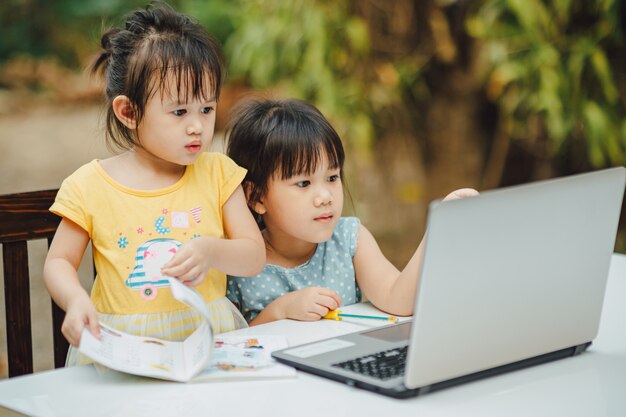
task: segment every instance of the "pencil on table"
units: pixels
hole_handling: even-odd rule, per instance
[[[396,317],[390,316],[363,315],[359,314],[355,314],[343,313],[342,310],[332,310],[327,313],[323,318],[327,319],[338,320],[342,320],[342,318],[353,318],[368,319],[385,320],[383,321],[397,322],[398,320]]]

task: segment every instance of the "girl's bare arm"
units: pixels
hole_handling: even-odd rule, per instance
[[[50,294],[59,307],[67,312],[62,327],[62,332],[71,344],[77,347],[84,326],[88,326],[91,332],[97,337],[99,336],[99,329],[96,311],[87,293],[80,283],[77,271],[83,255],[89,241],[89,237],[86,231],[76,224],[64,218],[58,228],[48,252],[44,267],[44,282]]]
[[[361,224],[356,253],[353,260],[357,281],[366,297],[379,309],[394,315],[413,315],[414,301],[419,271],[423,257],[424,238],[419,244],[414,254],[404,269],[400,271],[385,257],[371,233]],[[448,200],[470,197],[479,194],[476,190],[466,188],[453,191],[443,199]]]

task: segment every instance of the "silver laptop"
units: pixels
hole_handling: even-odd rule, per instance
[[[272,355],[279,361],[305,371],[394,397],[408,397],[469,381],[578,354],[586,349],[597,334],[610,262],[613,251],[625,184],[626,169],[620,167],[486,192],[474,198],[430,203],[425,250],[412,321],[337,337],[277,351]]]

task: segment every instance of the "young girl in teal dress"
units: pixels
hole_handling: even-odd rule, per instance
[[[378,308],[393,315],[409,315],[413,313],[415,291],[422,254],[421,243],[406,267],[401,272],[385,258],[370,231],[355,217],[342,217],[344,191],[342,187],[344,150],[338,134],[320,112],[311,105],[299,100],[255,100],[243,106],[232,121],[227,154],[239,165],[248,170],[243,185],[247,196],[248,206],[257,220],[265,241],[267,264],[259,275],[251,279],[232,275],[228,277],[227,296],[239,307],[247,321],[253,325],[280,319],[317,320],[340,306],[360,302],[362,294]],[[478,194],[474,189],[460,189],[449,194],[446,199],[462,198]]]
[[[215,332],[229,331],[246,325],[239,312],[225,296],[226,273],[247,276],[259,274],[265,262],[265,252],[261,235],[247,207],[241,183],[246,172],[223,154],[205,152],[213,139],[216,109],[224,71],[219,45],[199,24],[161,3],[152,7],[129,14],[124,28],[109,29],[102,37],[102,50],[95,61],[93,72],[104,72],[107,105],[107,129],[109,142],[122,150],[117,156],[85,164],[63,182],[51,210],[63,217],[48,253],[44,269],[45,283],[55,302],[67,312],[61,330],[71,344],[67,365],[84,362],[74,347],[79,346],[82,330],[86,328],[97,337],[100,331],[99,322],[129,333],[179,341],[191,334],[200,322],[199,313],[173,298],[167,277],[175,277],[196,289],[205,300]],[[80,284],[76,269],[90,240],[97,274],[90,297]]]

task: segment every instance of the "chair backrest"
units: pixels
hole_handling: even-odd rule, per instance
[[[57,190],[46,190],[0,196],[0,242],[2,246],[4,274],[7,345],[9,377],[33,373],[33,351],[31,331],[30,293],[27,241],[46,238],[49,246],[61,218],[48,211],[54,200]],[[61,332],[61,326],[65,313],[52,301],[52,320],[54,356],[54,364],[56,368],[64,366],[65,360],[69,345]]]

